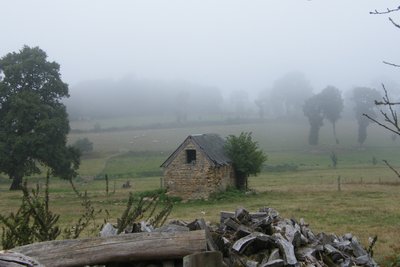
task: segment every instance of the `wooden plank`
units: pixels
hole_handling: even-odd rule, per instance
[[[37,260],[45,266],[62,267],[103,264],[111,262],[142,261],[158,259],[161,260],[182,258],[187,255],[199,252],[206,251],[206,237],[204,229],[196,231],[175,233],[171,232],[134,233],[105,238],[103,237],[87,239],[51,241],[33,244],[15,248],[12,250],[31,257]]]

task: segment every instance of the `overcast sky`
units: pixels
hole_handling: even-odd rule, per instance
[[[357,0],[246,0],[239,1],[233,0],[145,0],[141,1],[129,0],[37,0],[33,1],[10,0],[0,2],[1,39],[0,44],[0,56],[21,49],[23,45],[38,46],[47,52],[49,59],[59,62],[64,80],[72,86],[82,80],[111,78],[118,79],[128,76],[144,79],[183,80],[218,87],[223,90],[242,90],[257,91],[271,86],[274,80],[290,71],[302,71],[318,91],[329,84],[345,89],[355,85],[369,85],[373,82],[390,79],[400,83],[400,70],[380,63],[385,60],[400,64],[400,30],[395,28],[388,20],[388,15],[400,22],[400,12],[384,15],[370,15],[369,11],[399,7],[399,1]]]

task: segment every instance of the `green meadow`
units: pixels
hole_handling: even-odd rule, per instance
[[[368,246],[368,238],[378,234],[378,241],[375,248],[375,257],[382,265],[387,257],[399,251],[400,247],[397,243],[400,238],[400,179],[382,163],[382,159],[388,160],[394,167],[400,167],[399,146],[400,140],[392,140],[389,133],[375,125],[370,125],[366,142],[363,146],[357,145],[357,126],[355,121],[338,121],[337,132],[340,144],[335,144],[330,123],[326,123],[320,132],[320,146],[311,146],[307,145],[308,125],[307,120],[289,121],[268,121],[238,124],[227,123],[183,127],[157,127],[150,129],[128,128],[124,130],[105,131],[73,132],[68,136],[70,144],[81,138],[87,137],[94,145],[94,152],[83,156],[78,178],[75,182],[79,190],[86,190],[91,198],[95,207],[109,212],[109,220],[113,222],[121,215],[130,191],[136,193],[160,188],[160,180],[163,172],[159,167],[163,162],[189,134],[204,133],[217,133],[223,136],[238,134],[243,131],[252,132],[255,139],[268,156],[263,173],[249,179],[250,193],[246,194],[231,191],[217,195],[208,200],[201,200],[182,203],[176,203],[170,218],[190,221],[196,218],[203,217],[210,222],[218,222],[219,211],[244,207],[251,211],[266,206],[276,208],[283,217],[300,219],[304,218],[315,232],[326,232],[340,235],[350,232],[359,237],[364,245]],[[80,202],[72,191],[68,182],[56,179],[51,179],[51,209],[61,214],[61,224],[66,225],[74,221],[82,209]],[[21,192],[8,192],[10,182],[4,177],[0,177],[0,210],[3,215],[15,211],[20,203]],[[115,122],[107,121],[71,122],[72,129],[90,130],[96,122],[104,127],[141,126],[151,123],[152,118],[138,120],[127,118]],[[43,185],[43,177],[31,177],[27,179],[32,187],[36,182]],[[106,196],[104,174],[109,176],[109,187],[110,195]],[[338,158],[338,166],[333,168],[330,156],[334,152]],[[122,184],[129,181],[133,187],[127,189],[122,188]],[[100,214],[99,223],[103,221],[105,214]],[[338,181],[340,175],[340,192]]]

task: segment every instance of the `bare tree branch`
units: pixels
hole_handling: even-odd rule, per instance
[[[400,11],[400,5],[399,7],[392,9],[387,8],[386,11],[379,11],[375,9],[374,11],[368,13],[375,15],[378,15],[387,14],[398,11]],[[396,27],[400,29],[400,24],[396,23],[391,17],[389,17],[389,21]],[[389,65],[391,65],[390,63]]]
[[[393,106],[396,105],[400,104],[399,102],[391,102],[384,84],[382,84],[382,87],[384,91],[384,95],[382,99],[382,101],[379,101],[375,100],[375,104],[378,105],[382,105],[387,106],[389,110],[389,114],[380,109],[380,112],[384,118],[384,122],[386,122],[386,124],[383,123],[373,118],[367,114],[364,113],[363,116],[367,117],[370,120],[382,127],[398,135],[400,135],[400,127],[397,113]]]
[[[389,20],[395,27],[400,28],[400,25],[393,21],[393,19],[389,17]]]
[[[393,12],[399,11],[400,9],[400,5],[399,7],[392,9],[387,8],[386,11],[377,11],[376,9],[373,11],[369,13],[371,14],[378,15],[383,14],[387,14]]]
[[[371,117],[367,114],[364,113],[363,116],[367,117],[369,119],[380,126],[398,135],[400,135],[400,133],[395,130],[392,129],[376,120]]]
[[[392,63],[385,61],[383,61],[383,63],[388,65],[396,67],[400,67],[400,65]]]
[[[399,179],[400,177],[400,173],[393,167],[387,162],[389,161],[383,160],[384,163],[396,174]]]

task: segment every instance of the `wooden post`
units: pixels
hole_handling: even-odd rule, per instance
[[[113,262],[144,261],[157,259],[161,260],[176,259],[180,259],[187,255],[200,252],[206,251],[206,236],[204,230],[186,232],[161,232],[141,233],[127,234],[104,238],[105,237],[71,240],[61,240],[42,242],[14,248],[12,251],[18,252],[30,257],[38,261],[45,266],[60,267],[64,267],[92,265],[101,265]]]
[[[211,267],[219,267],[223,266],[222,256],[221,252],[217,251],[206,251],[208,252],[203,252],[189,255],[184,257],[183,260],[183,267],[206,267],[204,266]]]
[[[340,193],[341,189],[341,176],[339,175],[337,179],[338,186],[338,190]]]

